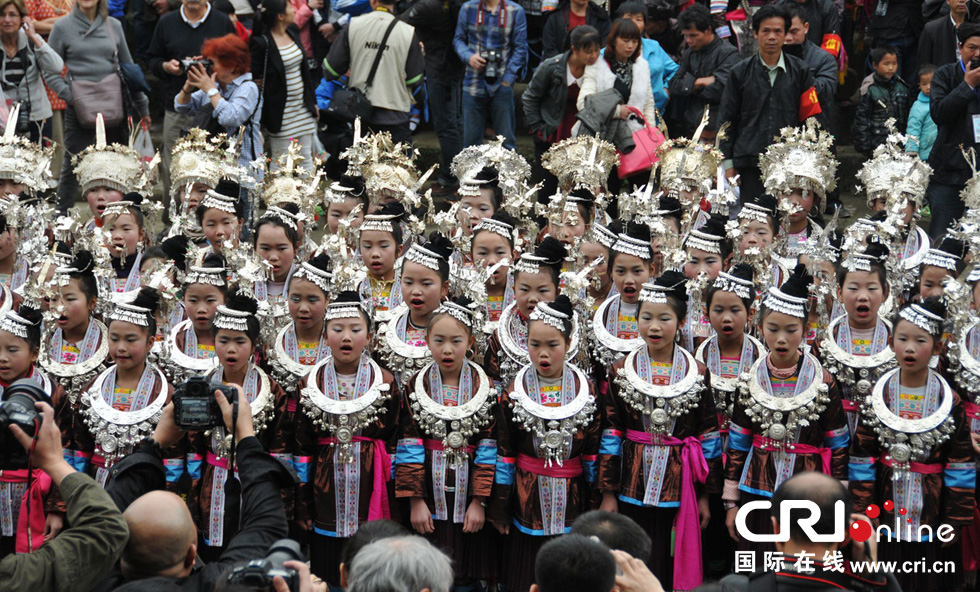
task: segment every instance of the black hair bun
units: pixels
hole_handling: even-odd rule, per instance
[[[338,184],[342,187],[349,189],[351,194],[358,197],[364,193],[365,189],[365,185],[363,177],[353,175],[349,176],[345,175],[339,180]]]
[[[625,234],[631,238],[648,243],[651,241],[651,234],[650,227],[646,224],[634,221],[628,221],[625,226]]]
[[[481,186],[493,185],[499,181],[499,175],[497,169],[491,166],[484,166],[473,178],[474,184]]]
[[[122,201],[130,202],[135,205],[141,205],[145,197],[141,194],[136,192],[130,192],[125,194]]]
[[[754,282],[754,271],[751,265],[747,263],[740,263],[733,266],[727,273],[732,276],[741,280],[752,282]]]
[[[938,297],[929,297],[919,303],[919,306],[929,312],[945,320],[947,315],[947,309],[942,299]]]
[[[670,295],[676,298],[680,301],[686,303],[687,299],[686,287],[687,279],[682,273],[674,270],[666,270],[654,281],[654,285],[670,289]]]
[[[519,225],[519,221],[512,215],[508,212],[504,210],[495,212],[491,219],[508,225],[515,229]]]
[[[142,287],[134,300],[130,303],[131,305],[149,310],[151,315],[155,315],[159,306],[161,296],[158,291],[150,287]]]
[[[324,272],[330,272],[331,261],[330,257],[326,252],[322,252],[308,261],[308,264]]]
[[[760,194],[750,199],[746,202],[766,211],[767,215],[774,218],[778,217],[778,202],[776,198],[769,194]]]
[[[965,250],[965,246],[963,242],[957,239],[948,236],[943,239],[938,247],[939,250],[954,256],[960,259],[964,258]]]
[[[572,319],[574,314],[574,308],[572,303],[566,295],[560,294],[556,299],[548,304],[549,307],[555,311],[565,315],[570,319]]]
[[[591,208],[594,204],[595,200],[595,195],[588,189],[583,187],[579,187],[574,189],[569,193],[569,197],[573,203],[584,205]]]
[[[474,302],[472,299],[464,295],[460,295],[452,299],[453,303],[463,308],[470,309]]]
[[[17,314],[34,326],[40,326],[43,318],[42,312],[35,308],[22,304],[17,310]]]
[[[716,215],[712,215],[698,231],[704,234],[719,238],[723,240],[726,236],[725,224],[726,218]]]
[[[626,232],[626,223],[621,219],[617,219],[610,222],[606,227],[611,233],[618,235]]]
[[[563,265],[564,261],[567,256],[567,248],[564,243],[551,236],[547,236],[542,241],[534,250],[534,255],[543,259],[546,265],[554,267]]]
[[[451,240],[437,232],[434,232],[429,235],[428,240],[423,246],[437,255],[441,258],[448,262],[452,256],[454,250],[454,246]]]
[[[79,250],[75,255],[72,262],[71,267],[75,269],[75,273],[82,275],[94,275],[95,261],[91,252],[87,250]]]
[[[868,243],[864,251],[864,255],[882,263],[886,261],[890,255],[890,251],[887,246],[875,240]]]
[[[793,297],[809,299],[809,290],[813,282],[813,278],[804,264],[798,264],[788,279],[781,285],[780,290],[785,294]]]
[[[678,198],[669,196],[662,196],[659,201],[659,210],[666,215],[680,215],[682,210],[681,204]]]
[[[284,211],[288,212],[293,215],[299,215],[300,211],[299,207],[297,204],[290,202],[286,202],[284,203],[278,204],[275,206]]]
[[[396,222],[401,220],[406,213],[405,207],[401,203],[396,201],[397,202],[391,202],[384,204],[381,210],[376,215],[389,216],[393,216]]]
[[[226,296],[226,301],[225,306],[232,310],[249,313],[253,315],[258,312],[258,302],[253,298],[238,290],[230,293]]]
[[[238,200],[241,192],[241,185],[238,183],[230,179],[221,179],[214,189],[215,192],[230,199]]]
[[[362,301],[359,293],[355,291],[343,291],[336,295],[331,301],[332,304],[353,303],[361,304]]]
[[[70,245],[63,241],[55,241],[54,246],[55,254],[71,257],[73,257],[72,249]]]
[[[160,246],[161,249],[170,260],[174,261],[175,266],[182,271],[186,271],[186,257],[190,242],[187,236],[182,234],[178,234],[163,241]]]
[[[226,267],[226,261],[223,255],[212,253],[206,256],[202,262],[201,267],[217,269]]]

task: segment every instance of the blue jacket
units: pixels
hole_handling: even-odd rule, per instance
[[[662,114],[668,99],[668,94],[666,89],[667,83],[674,75],[678,71],[679,67],[662,48],[656,40],[643,38],[643,56],[650,65],[652,91],[658,111]]]
[[[938,129],[930,114],[930,97],[920,92],[916,101],[912,106],[908,117],[907,132],[909,136],[906,146],[906,151],[913,152],[918,152],[919,158],[924,161],[928,159],[937,136]]]

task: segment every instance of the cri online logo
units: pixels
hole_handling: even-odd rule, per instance
[[[798,526],[811,542],[842,542],[846,539],[844,529],[847,517],[844,501],[839,501],[834,504],[835,525],[834,532],[830,534],[817,534],[812,527],[820,520],[821,512],[817,504],[809,500],[785,500],[780,507],[779,523],[789,524],[792,519],[790,513],[795,509],[809,511],[809,516],[797,518]],[[930,540],[933,536],[933,528],[928,525],[920,525],[914,534],[911,530],[912,517],[906,517],[906,532],[902,532],[900,516],[907,516],[908,510],[903,507],[898,509],[895,517],[894,534],[891,526],[882,523],[876,530],[871,523],[861,520],[856,520],[849,525],[851,539],[861,543],[867,541],[877,530],[878,540]],[[782,529],[782,532],[773,534],[757,534],[750,531],[747,526],[746,521],[748,514],[754,511],[763,511],[770,512],[772,505],[770,500],[758,500],[744,503],[738,510],[735,523],[736,529],[740,536],[751,542],[785,542],[789,540],[789,529]],[[952,526],[944,524],[935,529],[935,537],[944,543],[953,539],[954,533]],[[865,514],[872,520],[877,519],[882,512],[878,505],[873,504],[866,507]],[[883,503],[884,510],[890,512],[896,508],[893,500],[888,500]]]

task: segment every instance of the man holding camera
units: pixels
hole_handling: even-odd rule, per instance
[[[28,453],[33,466],[42,470],[51,481],[47,485],[59,488],[67,509],[67,521],[70,525],[54,539],[46,542],[32,553],[11,555],[0,561],[0,590],[31,590],[38,592],[50,590],[87,592],[117,561],[128,538],[128,529],[125,521],[107,493],[90,477],[73,469],[64,458],[61,443],[61,433],[55,421],[53,408],[46,403],[34,403],[40,413],[41,423],[34,438],[16,425],[10,425],[9,430]],[[37,530],[32,535],[37,539],[43,539],[43,532]]]
[[[212,7],[208,0],[183,0],[180,10],[162,15],[157,25],[147,55],[148,66],[163,82],[163,103],[165,107],[163,138],[163,147],[161,151],[161,177],[163,181],[164,207],[165,216],[168,209],[170,194],[170,166],[172,149],[183,129],[191,127],[194,119],[193,115],[175,113],[174,99],[184,83],[186,72],[180,60],[198,56],[205,41],[237,32],[228,16]]]
[[[458,18],[454,40],[454,50],[467,67],[463,85],[462,103],[463,121],[463,147],[482,144],[487,125],[493,128],[496,135],[504,137],[503,147],[516,150],[515,127],[515,109],[513,87],[526,63],[528,51],[526,16],[521,5],[510,0],[468,0],[462,7]]]
[[[202,566],[197,563],[197,530],[186,504],[180,497],[166,491],[166,471],[163,465],[163,451],[177,443],[185,433],[178,427],[172,402],[165,407],[152,437],[143,441],[137,449],[112,467],[112,480],[107,490],[123,513],[130,531],[130,539],[123,552],[118,569],[103,580],[96,590],[144,590],[177,586],[191,590],[212,590],[233,564],[265,557],[274,542],[286,536],[288,527],[281,499],[281,489],[295,484],[294,476],[282,463],[265,452],[254,433],[251,409],[240,387],[235,386],[238,403],[237,415],[222,390],[215,390],[213,396],[220,410],[223,423],[234,436],[234,453],[241,489],[241,525],[219,560]]]

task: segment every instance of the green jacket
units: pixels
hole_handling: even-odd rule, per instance
[[[0,592],[13,591],[42,592],[86,592],[94,587],[118,560],[129,538],[128,527],[122,515],[107,493],[90,477],[81,473],[74,473],[64,478],[61,484],[61,492],[67,508],[66,527],[57,537],[30,554],[9,555],[0,562]]]

